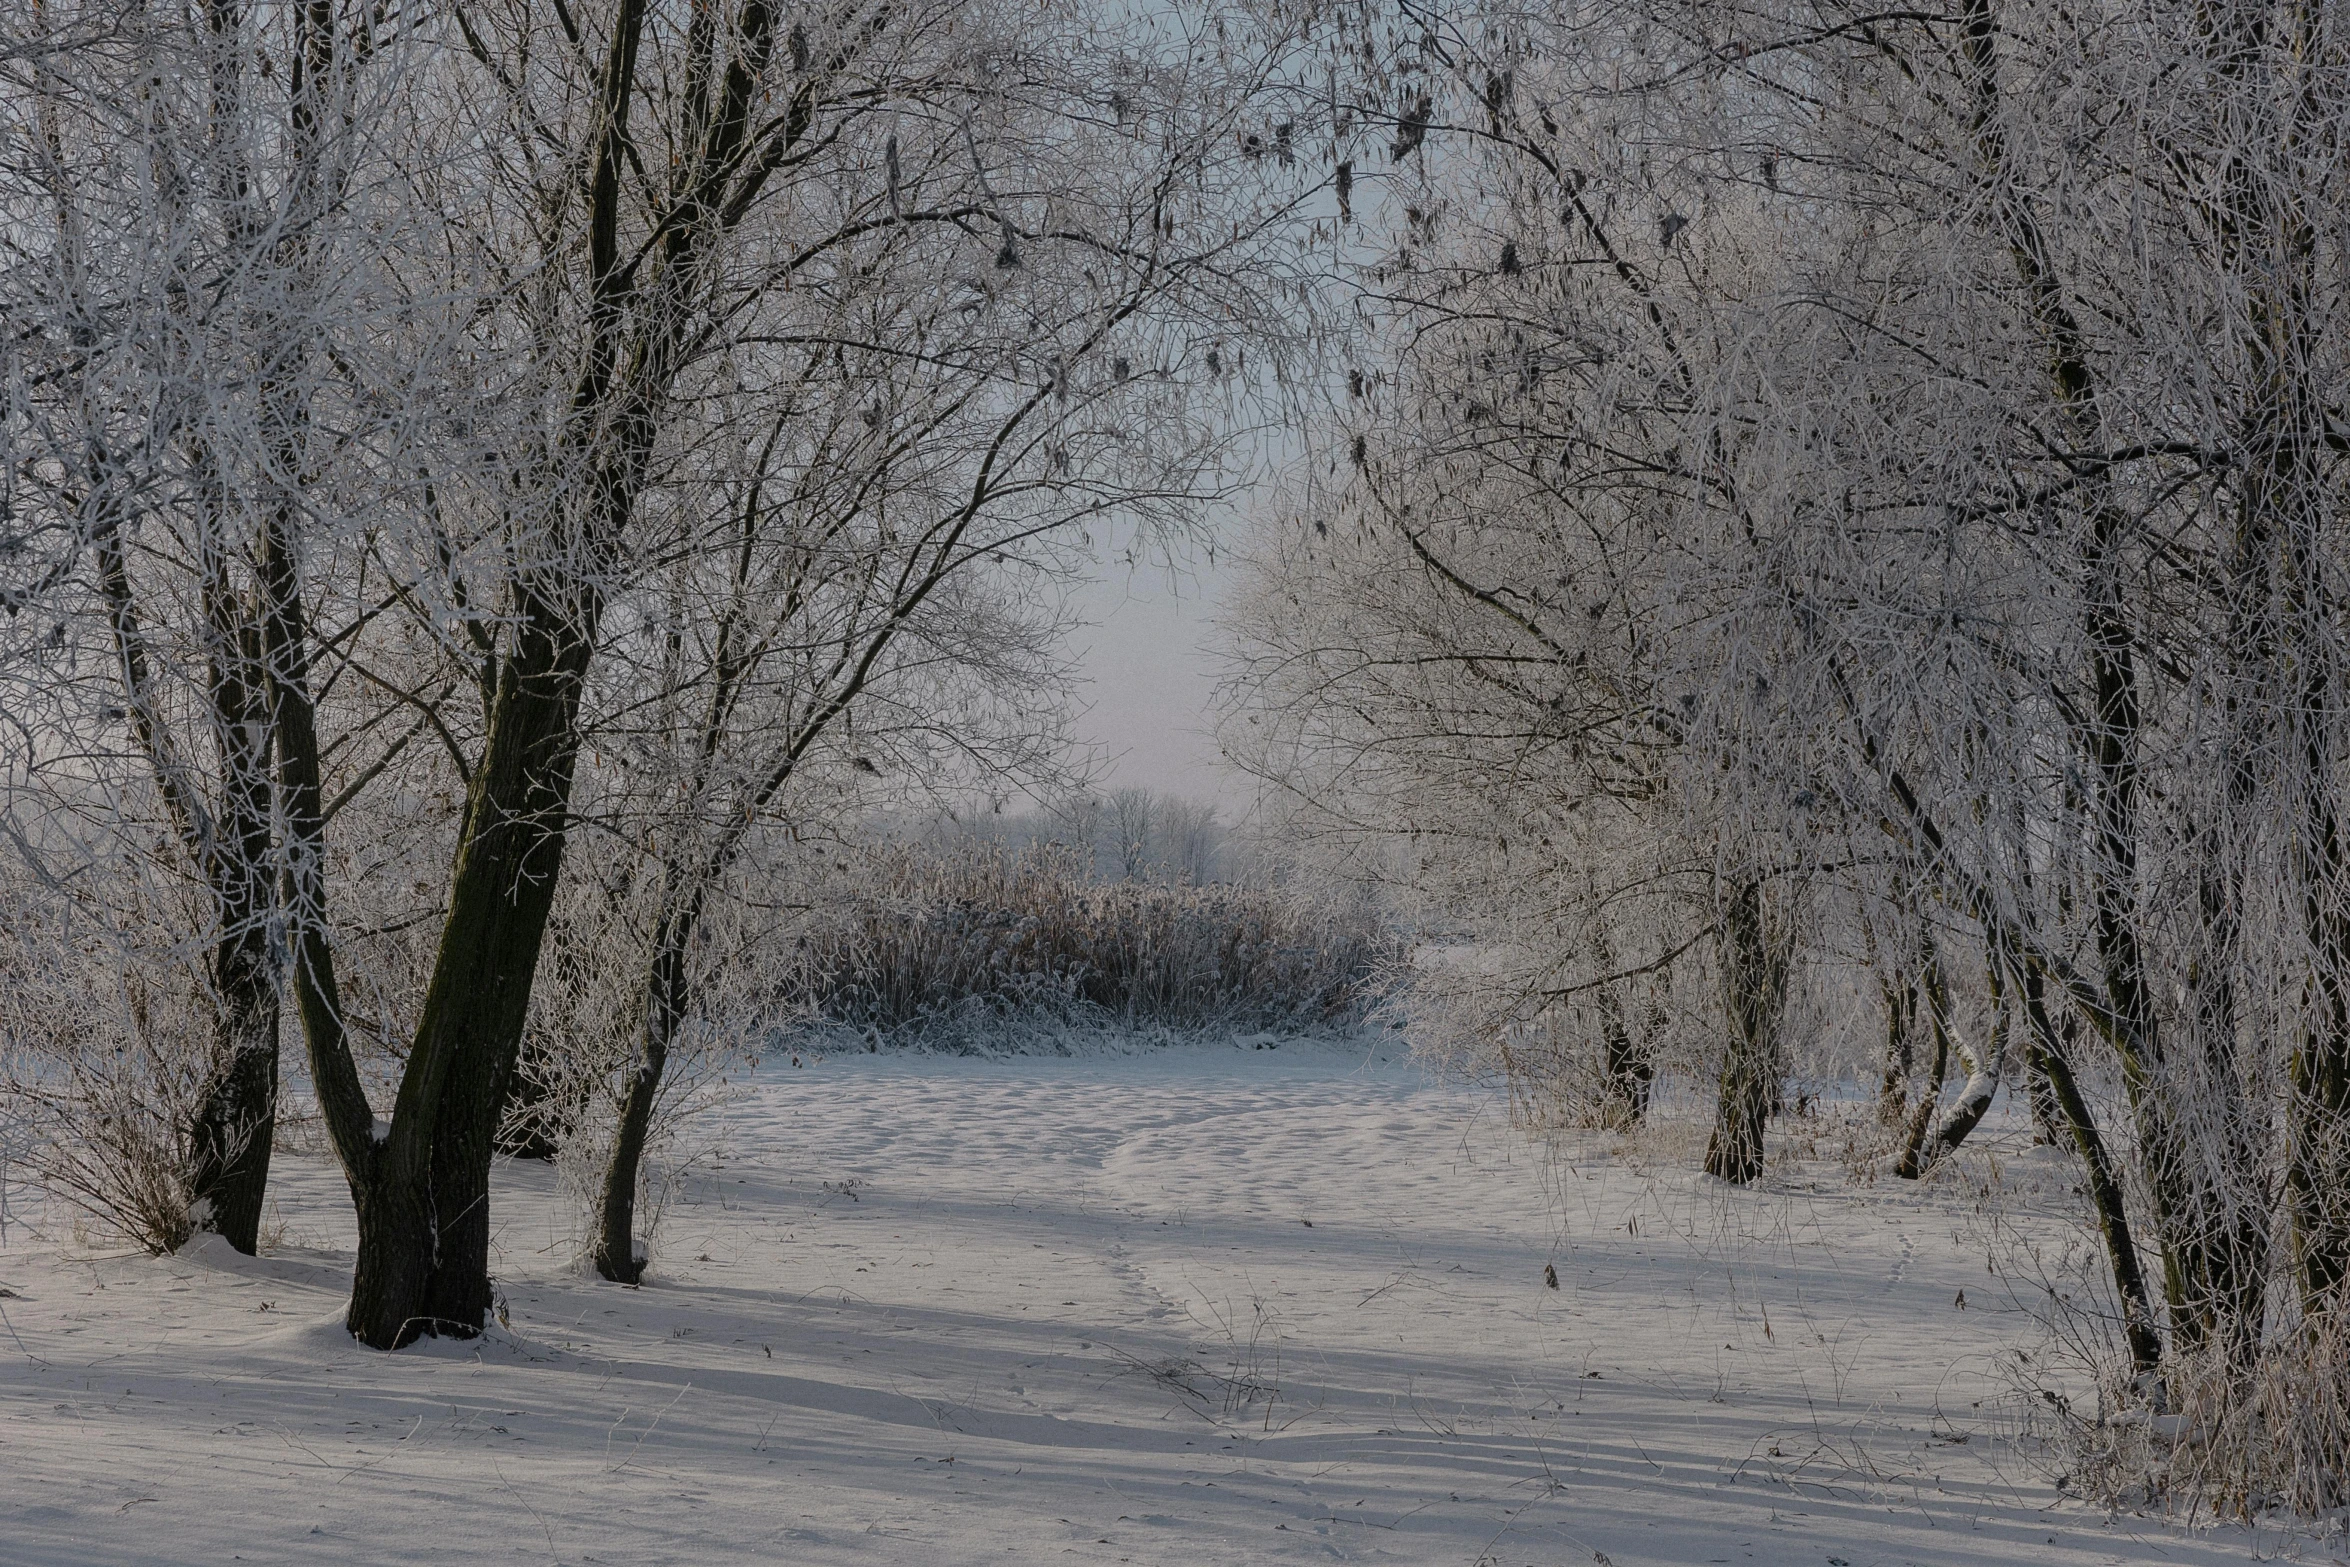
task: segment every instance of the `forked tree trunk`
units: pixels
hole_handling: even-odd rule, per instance
[[[474,767],[442,932],[390,1125],[378,1138],[335,1014],[321,887],[305,894],[304,1029],[359,1215],[358,1259],[348,1326],[363,1343],[388,1350],[424,1334],[477,1335],[491,1307],[489,1181],[495,1132],[521,1039],[563,855],[569,797],[581,739],[576,712],[600,626],[603,582],[628,521],[689,322],[686,302],[711,221],[734,222],[781,160],[739,166],[754,125],[753,96],[777,37],[777,10],[750,6],[729,42],[737,50],[681,191],[699,192],[675,210],[650,256],[624,247],[619,224],[638,56],[649,8],[640,0],[622,0],[604,43],[594,154],[586,171],[589,332],[554,487],[575,490],[564,508],[565,545],[516,580],[511,651],[499,668],[482,752]],[[280,724],[282,770],[297,775],[287,813],[319,830],[318,744],[308,720],[307,651],[290,555],[282,537],[273,666],[283,697],[304,716],[299,737]],[[807,129],[804,117],[785,128],[785,149]],[[733,191],[713,208],[710,191]]]
[[[1770,906],[1760,881],[1742,880],[1733,887],[1720,915],[1719,947],[1729,1027],[1714,1127],[1703,1166],[1709,1175],[1736,1184],[1749,1184],[1763,1172],[1765,1124],[1774,1098],[1780,1058],[1778,1039],[1792,947],[1791,921]]]
[[[491,1309],[489,1183],[495,1134],[528,1012],[529,998],[565,848],[567,804],[579,743],[575,713],[601,607],[591,601],[562,612],[543,604],[538,622],[525,621],[504,669],[469,807],[441,941],[412,1051],[444,1056],[448,1064],[432,1123],[429,1210],[435,1227],[433,1264],[411,1313],[434,1332],[468,1336],[479,1331]]]
[[[287,843],[284,902],[293,930],[295,990],[324,1117],[351,1188],[360,1233],[347,1327],[363,1344],[389,1350],[426,1334],[476,1335],[489,1309],[487,1190],[490,1140],[521,1026],[563,846],[564,809],[577,742],[574,714],[595,602],[584,634],[564,634],[567,607],[525,594],[514,654],[501,667],[488,738],[470,791],[440,948],[389,1126],[375,1119],[346,1043],[325,902],[323,788],[309,673],[306,622],[291,545],[291,516],[273,519],[262,556],[271,697]]]
[[[277,995],[269,945],[271,776],[269,715],[260,659],[262,634],[249,603],[232,588],[220,517],[209,509],[199,514],[195,536],[210,649],[207,697],[218,776],[218,800],[208,805],[158,703],[117,508],[102,508],[90,538],[134,739],[147,762],[168,817],[208,897],[213,944],[209,990],[213,1016],[209,1071],[191,1119],[187,1174],[195,1228],[219,1232],[238,1252],[255,1252],[272,1148],[278,1068]]]
[[[674,207],[642,255],[621,244],[619,217],[640,46],[650,12],[643,0],[623,0],[609,25],[600,84],[601,116],[586,188],[590,338],[574,393],[566,453],[588,491],[575,554],[559,558],[547,580],[523,579],[513,652],[501,672],[489,737],[477,772],[440,950],[416,1035],[416,1051],[447,1062],[430,1121],[430,1203],[438,1249],[418,1309],[434,1331],[477,1333],[490,1307],[488,1186],[495,1135],[521,1041],[564,848],[568,799],[581,743],[576,711],[598,634],[605,555],[620,547],[691,328],[694,283],[713,237],[739,220],[809,127],[817,80],[803,66],[790,111],[765,156],[747,156],[761,130],[758,84],[781,35],[782,11],[763,3],[746,6],[723,39],[715,28],[696,32],[700,64],[718,85],[702,107],[689,160],[672,171]]]
[[[2011,1025],[2011,1006],[1996,958],[1987,969],[1993,1009],[1990,1037],[1984,1050],[1972,1060],[1962,1059],[1968,1074],[1958,1096],[1930,1134],[1922,1150],[1921,1171],[1959,1148],[1987,1114],[2005,1075],[2007,1051]]]
[[[428,1334],[468,1337],[480,1332],[490,1308],[488,1183],[491,1143],[521,1029],[564,842],[564,806],[577,745],[574,717],[583,642],[527,627],[501,674],[489,735],[471,794],[440,949],[389,1127],[375,1124],[344,1045],[315,858],[320,839],[318,764],[296,608],[289,608],[283,661],[276,665],[287,712],[279,724],[290,836],[303,846],[293,872],[307,878],[287,896],[302,931],[296,986],[321,1097],[353,1194],[360,1232],[348,1327],[362,1343],[389,1350]]]

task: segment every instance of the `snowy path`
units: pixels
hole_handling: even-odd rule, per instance
[[[17,1226],[0,1252],[0,1564],[543,1561],[629,1563],[1255,1562],[1937,1564],[2244,1561],[2250,1536],[2188,1537],[2066,1505],[1995,1443],[1992,1353],[2022,1333],[1953,1208],[1851,1189],[1744,1194],[1595,1161],[1553,1172],[1479,1094],[1429,1085],[1408,1066],[1298,1049],[991,1062],[860,1056],[769,1070],[729,1117],[728,1151],[667,1214],[651,1284],[631,1292],[580,1279],[564,1265],[571,1219],[546,1170],[501,1172],[499,1258],[513,1335],[385,1357],[354,1349],[334,1324],[347,1278],[348,1221],[333,1173],[320,1159],[280,1159],[288,1243],[268,1259],[103,1257]]]

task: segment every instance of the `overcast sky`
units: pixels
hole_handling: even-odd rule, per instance
[[[1071,643],[1080,665],[1078,738],[1096,745],[1110,764],[1102,788],[1144,787],[1221,805],[1232,815],[1250,796],[1247,782],[1221,763],[1209,729],[1215,670],[1208,647],[1221,593],[1230,589],[1229,575],[1192,558],[1173,581],[1164,565],[1129,566],[1122,560],[1109,561],[1075,598],[1076,609],[1093,625],[1075,632]]]

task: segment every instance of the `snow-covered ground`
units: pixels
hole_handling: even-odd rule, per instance
[[[1563,1564],[2220,1563],[2287,1543],[2239,1531],[2192,1535],[2066,1503],[2003,1443],[1995,1352],[2028,1339],[1949,1188],[1924,1195],[1827,1179],[1748,1193],[1588,1154],[1558,1162],[1505,1126],[1496,1101],[1385,1056],[1295,1044],[1272,1051],[1201,1047],[1122,1057],[981,1060],[863,1054],[766,1068],[724,1117],[726,1150],[666,1213],[648,1286],[625,1291],[570,1267],[574,1218],[547,1169],[501,1171],[497,1259],[512,1331],[385,1356],[354,1348],[338,1327],[351,1234],[339,1180],[324,1159],[280,1157],[275,1183],[286,1239],[257,1262],[211,1248],[162,1261],[87,1250],[57,1225],[11,1228],[0,1256],[0,1563],[45,1564],[272,1562],[937,1563],[988,1562]]]

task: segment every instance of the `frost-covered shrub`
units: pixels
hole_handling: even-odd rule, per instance
[[[1245,1028],[1296,1031],[1349,1028],[1363,1022],[1377,975],[1396,950],[1393,936],[1367,910],[1327,908],[1280,889],[1094,881],[1086,860],[1055,844],[1009,849],[982,843],[933,848],[892,844],[872,851],[827,917],[814,922],[793,983],[795,997],[824,1021],[887,1033],[944,1031],[987,1020],[1026,1019],[1143,1030]]]
[[[2328,1314],[2309,1319],[2288,1305],[2248,1361],[2209,1350],[2172,1355],[2158,1372],[2136,1371],[2120,1334],[2109,1290],[2077,1268],[2068,1288],[2046,1291],[2048,1337],[2038,1352],[2015,1357],[2026,1430],[2062,1489],[2108,1506],[2180,1515],[2326,1517],[2350,1507],[2350,1323]]]
[[[193,1140],[197,1109],[215,1066],[210,1047],[207,1002],[185,964],[116,949],[94,929],[78,929],[58,901],[42,904],[17,887],[0,889],[0,928],[8,933],[0,949],[0,1150],[0,1179],[17,1174],[75,1205],[107,1231],[160,1256],[179,1248],[196,1229]]]

